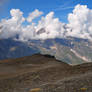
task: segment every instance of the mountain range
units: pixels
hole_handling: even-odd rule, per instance
[[[2,60],[12,58],[16,58],[25,56],[29,56],[37,53],[46,54],[50,55],[55,56],[56,59],[59,60],[60,60],[69,64],[74,65],[90,62],[92,61],[92,42],[90,40],[78,38],[70,37],[66,37],[68,38],[56,38],[43,40],[39,39],[37,40],[35,39],[27,41],[23,41],[15,40],[11,38],[7,39],[0,39],[0,60]],[[37,33],[39,34],[44,31],[41,30]]]

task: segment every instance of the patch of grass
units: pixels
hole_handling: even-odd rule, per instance
[[[32,89],[28,92],[41,92],[41,88],[33,88],[35,89]]]
[[[81,91],[86,91],[88,89],[86,88],[80,88]]]

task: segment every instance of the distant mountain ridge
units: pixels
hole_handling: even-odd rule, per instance
[[[27,42],[23,42],[10,39],[4,39],[0,40],[0,60],[5,59],[12,58],[16,58],[26,56],[32,55],[37,53],[46,54],[50,55],[55,56],[56,59],[59,60],[60,60],[69,64],[74,65],[84,63],[91,62],[92,60],[92,42],[86,39],[83,39],[71,37],[66,37],[68,38],[57,38],[53,39],[39,40],[30,40]]]
[[[92,58],[91,57],[92,50],[91,45],[92,47],[92,42],[90,42],[90,41],[86,39],[82,39],[78,38],[69,37],[67,38],[57,38],[53,39],[41,40],[30,41],[29,43],[34,43],[34,47],[35,45],[36,44],[40,51],[40,53],[44,54],[48,54],[56,57],[56,59],[66,62],[66,63],[74,65],[88,62],[91,62]]]
[[[0,60],[12,58],[16,58],[25,56],[32,55],[36,53],[39,53],[38,49],[35,49],[35,47],[33,48],[29,47],[26,43],[18,41],[17,41],[10,39],[4,39],[0,40]]]

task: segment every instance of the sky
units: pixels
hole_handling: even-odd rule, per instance
[[[92,0],[0,0],[0,2],[3,2],[1,5],[0,19],[4,18],[8,18],[10,17],[10,13],[9,13],[11,9],[19,9],[24,12],[24,16],[27,17],[29,13],[35,10],[35,9],[39,9],[39,10],[44,12],[44,15],[42,16],[44,16],[51,11],[54,11],[55,13],[55,17],[57,17],[61,20],[59,21],[66,22],[67,22],[67,19],[68,13],[72,12],[73,9],[75,5],[80,4],[89,6],[87,7],[92,9]],[[35,21],[39,19],[39,18],[35,20]]]
[[[23,41],[28,41],[32,39],[47,39],[60,38],[75,37],[79,38],[92,40],[92,1],[90,0],[52,0],[0,0],[0,35],[0,39],[4,39],[11,38]]]

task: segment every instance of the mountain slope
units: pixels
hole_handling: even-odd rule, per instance
[[[37,39],[30,40],[26,42],[25,41],[23,42],[22,40],[22,42],[10,39],[4,39],[0,40],[0,60],[4,59],[15,58],[26,56],[28,56],[32,55],[36,53],[47,54],[54,56],[56,59],[67,63],[71,65],[75,65],[89,62],[92,62],[92,42],[86,39],[82,39],[78,38],[69,37],[67,38],[57,38],[53,39],[39,40],[35,40]],[[43,32],[44,31],[42,28],[40,32]]]
[[[30,48],[26,43],[18,41],[17,41],[10,39],[1,39],[0,42],[0,60],[5,59],[12,58],[16,58],[25,56],[32,55],[39,52],[39,50],[34,47],[30,46]]]
[[[45,91],[48,92],[67,92],[67,91],[74,92],[74,91],[81,92],[82,88],[86,88],[84,89],[88,91],[86,92],[91,92],[92,88],[92,63],[88,63],[80,65],[75,66],[71,66],[63,62],[59,61],[57,61],[54,57],[47,55],[35,54],[37,55],[29,56],[25,57],[16,59],[12,59],[0,61],[0,92],[30,92],[30,90],[36,88],[40,88],[41,90],[41,92]]]
[[[69,64],[75,65],[89,62],[92,62],[92,42],[88,41],[87,39],[73,38],[70,37],[68,38],[63,39],[59,38],[61,39],[55,38],[57,39],[52,39],[44,40],[41,44],[40,42],[40,46],[39,48],[41,53],[44,54],[48,54],[56,57],[57,60],[60,60]],[[39,46],[38,44],[37,46]]]

